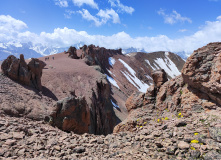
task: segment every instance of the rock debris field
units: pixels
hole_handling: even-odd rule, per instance
[[[185,159],[204,159],[208,160],[213,159],[221,159],[220,149],[221,151],[221,120],[218,116],[221,112],[220,110],[215,112],[193,114],[192,118],[186,118],[179,114],[172,114],[166,111],[162,113],[158,112],[154,112],[145,108],[140,108],[140,110],[135,117],[134,122],[136,126],[133,130],[133,132],[123,132],[106,135],[97,135],[87,134],[79,135],[72,133],[67,133],[52,127],[48,124],[40,121],[30,121],[30,119],[10,117],[1,115],[0,120],[0,157],[3,159],[86,159],[151,159]],[[157,117],[164,117],[164,119],[157,119]]]

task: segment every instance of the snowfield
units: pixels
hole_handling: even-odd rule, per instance
[[[111,84],[120,89],[120,87],[118,86],[116,81],[111,77],[106,74],[105,74],[107,77],[107,79]]]
[[[160,68],[164,69],[167,74],[172,78],[174,78],[179,75],[181,74],[177,67],[176,66],[170,59],[168,56],[168,54],[166,51],[165,54],[166,59],[158,58],[154,61],[160,66]]]
[[[123,75],[127,78],[128,81],[132,84],[141,92],[145,93],[147,89],[149,86],[149,85],[145,83],[136,77],[136,72],[126,63],[121,59],[118,59],[124,66],[129,72],[129,73],[126,71],[121,71]]]
[[[115,63],[116,62],[114,58],[110,57],[108,59],[110,66],[111,64],[112,68]]]

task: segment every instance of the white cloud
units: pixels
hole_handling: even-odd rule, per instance
[[[135,11],[134,8],[123,5],[120,1],[121,0],[108,0],[108,1],[111,5],[111,7],[116,7],[120,10],[118,11],[125,12],[131,14]]]
[[[112,19],[112,22],[115,23],[120,23],[120,19],[118,14],[112,9],[100,10],[99,11],[97,14],[98,17],[91,15],[89,11],[85,9],[82,9],[82,11],[79,11],[77,12],[81,14],[83,18],[89,21],[93,21],[97,27],[107,23],[108,20]],[[98,18],[99,17],[101,18]]]
[[[21,31],[24,29],[28,28],[27,23],[26,25],[23,21],[19,20],[18,20],[14,18],[9,15],[0,15],[0,42],[3,41],[10,41],[11,39],[15,39],[16,41],[16,38],[20,32]]]
[[[69,10],[65,10],[65,13],[64,14],[65,18],[70,19],[72,14],[75,14],[75,11]]]
[[[99,8],[97,3],[94,2],[94,0],[72,0],[74,4],[75,5],[79,7],[80,7],[84,4],[88,5],[93,8],[98,9]]]
[[[170,24],[174,24],[179,22],[183,22],[183,23],[185,22],[192,23],[192,20],[190,18],[186,17],[182,17],[177,11],[173,10],[174,11],[170,14],[166,14],[164,10],[162,9],[161,8],[158,12],[158,14],[163,16],[164,20],[165,23]]]
[[[90,14],[90,12],[86,9],[82,9],[82,11],[78,11],[78,13],[80,13],[84,19],[88,20],[89,21],[94,21],[94,22],[96,26],[100,26],[105,23],[102,21],[98,21],[100,20],[96,17]]]
[[[66,0],[55,0],[55,5],[58,5],[60,7],[68,7],[68,1]]]
[[[179,32],[186,32],[188,30],[186,29],[180,29]]]
[[[8,31],[8,30],[17,31],[23,29],[28,28],[26,24],[23,21],[14,19],[14,18],[9,15],[0,15],[0,31],[3,32],[5,31],[3,30]]]
[[[42,32],[40,35],[36,34],[29,31],[21,31],[27,28],[27,26],[24,22],[15,19],[10,16],[0,15],[0,43],[22,42],[31,42],[34,44],[40,43],[46,46],[57,47],[68,47],[71,45],[83,42],[86,44],[94,44],[103,47],[115,49],[116,48],[127,48],[131,47],[143,49],[149,52],[156,51],[161,51],[181,52],[192,53],[196,49],[205,45],[210,42],[221,41],[221,16],[217,17],[217,21],[207,21],[203,27],[198,31],[192,35],[177,39],[171,39],[165,35],[160,35],[153,37],[138,37],[134,38],[125,32],[121,32],[114,34],[110,36],[98,35],[91,35],[84,31],[77,31],[73,29],[63,28],[57,28],[51,33]],[[102,22],[93,17],[90,17],[90,15],[85,9],[85,16],[89,16],[93,21],[98,21],[97,24]],[[109,16],[104,14],[105,16],[107,17]]]
[[[108,9],[104,10],[101,9],[98,13],[97,15],[103,19],[101,20],[105,22],[105,23],[110,19],[114,20],[113,21],[113,23],[120,23],[120,19],[118,14],[112,9]]]

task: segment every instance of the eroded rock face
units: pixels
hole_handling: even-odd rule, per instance
[[[160,69],[162,70],[153,70],[151,74],[154,82],[155,87],[158,88],[167,81],[168,81],[166,73],[164,70],[165,69]]]
[[[71,46],[68,51],[67,53],[68,53],[70,58],[76,59],[80,59],[79,58],[77,55],[77,49],[76,48]]]
[[[182,70],[182,75],[184,79],[184,82],[187,83],[192,87],[197,89],[209,95],[210,98],[220,104],[221,104],[221,81],[220,83],[221,75],[221,47],[221,43],[220,42],[218,43],[211,43],[195,51],[194,52],[187,60]]]
[[[87,46],[85,44],[81,49],[81,53],[80,58],[83,59],[84,59],[85,63],[90,66],[93,65],[106,66],[107,63],[108,65],[108,59],[111,54],[122,54],[122,50],[121,49],[117,50],[113,50],[107,49],[103,47],[96,47],[95,45],[91,45]]]
[[[1,68],[4,74],[10,78],[21,83],[25,85],[31,86],[39,90],[43,89],[42,88],[41,83],[42,70],[46,65],[44,62],[39,60],[35,58],[32,58],[30,62],[27,64],[24,59],[24,57],[21,53],[20,58],[21,59],[17,59],[15,56],[11,55],[5,60],[3,62],[1,66]]]
[[[87,106],[87,103],[84,97],[76,97],[72,96],[59,101],[55,104],[55,110],[54,110],[52,115],[53,125],[65,131],[72,131],[75,133],[80,134],[87,133],[89,132],[90,118],[90,112]]]
[[[53,125],[65,131],[73,131],[74,133],[81,134],[85,133],[98,134],[98,135],[102,134],[106,135],[112,133],[113,129],[116,124],[116,116],[113,110],[112,105],[110,99],[110,87],[105,78],[97,79],[97,86],[90,91],[92,91],[90,96],[86,98],[82,97],[78,97],[74,96],[66,98],[56,103],[55,108],[52,114],[51,113],[52,121]]]
[[[29,63],[28,62],[28,67],[31,74],[31,80],[30,78],[31,84],[31,85],[35,87],[36,89],[41,90],[42,90],[41,79],[42,75],[42,72],[43,68],[47,65],[44,62],[38,59],[34,58],[33,57]]]

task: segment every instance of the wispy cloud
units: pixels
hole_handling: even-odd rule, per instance
[[[68,7],[68,1],[66,0],[55,0],[55,5],[58,5],[60,7]]]
[[[188,30],[186,29],[180,29],[179,32],[186,32]]]
[[[108,9],[104,10],[101,9],[98,13],[97,15],[102,18],[102,21],[106,23],[109,19],[112,19],[112,22],[115,23],[120,23],[120,19],[118,14],[112,9]]]
[[[131,14],[135,11],[135,9],[131,7],[123,5],[120,1],[121,0],[108,0],[108,1],[111,5],[111,7],[117,7],[120,12],[125,12]]]
[[[95,0],[72,0],[74,4],[75,5],[79,7],[80,7],[85,4],[88,5],[93,8],[98,9],[99,9],[98,4],[93,1]]]
[[[77,12],[80,13],[84,19],[88,20],[89,21],[93,21],[94,22],[96,26],[100,26],[105,22],[99,21],[99,19],[98,18],[90,14],[90,13],[87,9],[83,9],[80,11]]]
[[[89,21],[93,21],[97,27],[107,23],[107,21],[111,20],[112,18],[112,22],[115,23],[120,23],[120,19],[118,14],[112,9],[100,10],[99,11],[96,16],[91,15],[91,14],[87,9],[83,9],[80,11],[77,12],[80,13],[84,19],[88,20]]]
[[[64,18],[70,19],[72,14],[75,14],[77,12],[70,10],[65,10],[64,16],[66,17]]]
[[[161,8],[158,12],[159,15],[163,16],[164,20],[165,23],[170,24],[174,24],[180,22],[184,23],[185,22],[192,23],[192,20],[190,18],[186,17],[182,17],[181,14],[180,15],[177,11],[173,10],[174,11],[170,14],[166,14],[164,10],[162,9]]]

